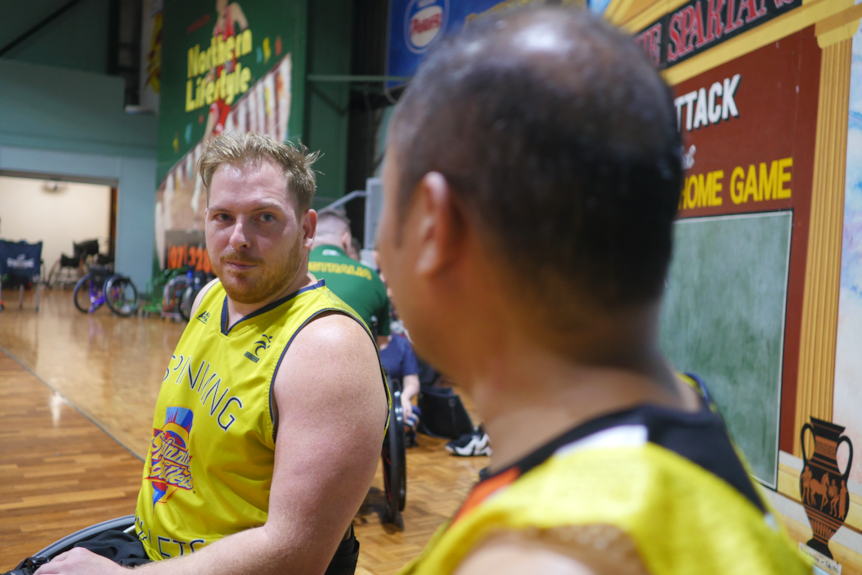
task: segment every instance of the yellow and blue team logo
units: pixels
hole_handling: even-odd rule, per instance
[[[190,409],[182,407],[168,407],[166,411],[165,423],[162,429],[154,429],[150,455],[150,472],[147,478],[153,484],[153,507],[159,502],[167,502],[178,489],[193,490],[193,481],[190,468],[191,457],[188,446],[193,419],[193,413]]]

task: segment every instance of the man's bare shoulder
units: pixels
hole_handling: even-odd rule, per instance
[[[324,314],[314,319],[297,334],[287,351],[275,379],[276,389],[276,399],[299,391],[296,384],[302,385],[302,393],[320,396],[331,407],[345,401],[368,403],[369,407],[382,402],[381,417],[385,416],[385,396],[380,366],[375,345],[366,331],[356,320],[344,314],[336,312]]]
[[[211,287],[220,281],[216,278],[206,284],[200,291],[195,298],[190,314],[193,317],[199,307],[202,300]]]
[[[293,345],[300,342],[304,345],[317,345],[324,346],[324,349],[367,350],[374,351],[374,345],[371,338],[363,326],[356,320],[344,313],[335,311],[324,313],[309,322],[297,335]]]
[[[476,575],[493,572],[499,575],[530,573],[543,573],[551,575],[649,575],[632,540],[618,528],[608,525],[562,526],[544,530],[530,529],[502,532],[488,538],[470,553],[456,571],[454,575]]]

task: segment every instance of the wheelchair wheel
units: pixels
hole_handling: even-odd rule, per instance
[[[118,274],[110,277],[105,284],[105,299],[108,306],[115,314],[125,317],[134,315],[138,308],[138,300],[137,291],[131,280],[127,277]]]
[[[183,319],[190,321],[191,312],[195,299],[200,291],[200,287],[194,285],[190,285],[183,291],[179,307],[179,312]]]
[[[163,317],[174,317],[178,314],[184,292],[189,285],[188,281],[185,275],[177,275],[168,281],[165,286],[163,294],[162,311]]]
[[[91,274],[87,273],[76,284],[73,293],[73,298],[76,308],[83,313],[89,313],[91,305],[90,292]]]
[[[383,469],[386,500],[385,518],[387,522],[395,522],[399,511],[405,509],[406,497],[406,446],[403,415],[400,390],[392,392],[392,406],[390,412],[390,421],[383,447]]]

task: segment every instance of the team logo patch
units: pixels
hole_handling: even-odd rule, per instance
[[[256,342],[253,351],[254,352],[246,351],[243,356],[257,364],[260,358],[259,355],[260,352],[268,349],[271,343],[272,337],[262,333],[262,338]]]
[[[152,481],[153,489],[153,507],[159,502],[167,502],[178,489],[193,490],[193,481],[190,468],[191,455],[188,447],[193,418],[193,413],[190,409],[181,407],[167,407],[165,423],[162,429],[154,429],[150,453],[150,472],[146,480]]]
[[[210,316],[210,314],[208,311],[204,311],[195,318],[197,319],[203,323],[206,324]]]

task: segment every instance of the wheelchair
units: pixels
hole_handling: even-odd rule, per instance
[[[41,566],[63,553],[69,551],[75,546],[95,538],[105,532],[119,530],[125,533],[134,535],[135,529],[135,515],[129,515],[102,522],[85,528],[61,539],[24,560],[7,575],[31,575]],[[359,553],[359,547],[354,537],[352,525],[348,530],[349,540],[347,534],[342,542],[342,547],[348,540],[353,546],[349,552],[343,552],[341,546],[327,569],[325,575],[336,575],[355,572],[356,564]],[[137,565],[141,563],[137,560],[126,565]]]
[[[135,515],[127,515],[90,526],[69,535],[51,544],[23,561],[9,574],[22,575],[33,573],[41,566],[60,554],[70,550],[76,545],[92,539],[106,531],[115,530],[121,530],[127,533],[135,532]]]
[[[403,410],[401,400],[402,386],[399,379],[387,379],[390,389],[391,401],[389,423],[382,450],[383,471],[386,502],[384,520],[389,523],[395,522],[400,511],[404,510],[406,502],[406,437]]]
[[[0,290],[5,282],[5,288],[18,287],[19,291],[19,308],[23,308],[23,294],[25,287],[35,286],[35,307],[38,312],[39,307],[41,290],[45,276],[43,271],[44,263],[41,258],[42,252],[42,241],[32,244],[23,241],[19,242],[13,242],[5,240],[0,240]],[[0,296],[0,311],[5,310],[5,305]]]
[[[381,451],[386,501],[384,517],[384,522],[391,523],[396,522],[399,512],[404,511],[406,500],[406,440],[401,396],[402,388],[400,380],[387,380],[392,400],[389,423]],[[70,550],[76,545],[94,538],[104,532],[112,530],[121,530],[127,533],[133,532],[135,528],[135,515],[128,515],[90,526],[67,536],[50,545],[23,561],[10,573],[22,575],[32,573],[40,566],[60,554]]]
[[[73,292],[73,300],[76,308],[83,313],[93,314],[102,304],[106,303],[111,311],[119,316],[128,317],[134,315],[138,308],[138,297],[136,288],[130,278],[119,274],[115,274],[110,266],[100,266],[92,265],[89,270],[77,283]]]

